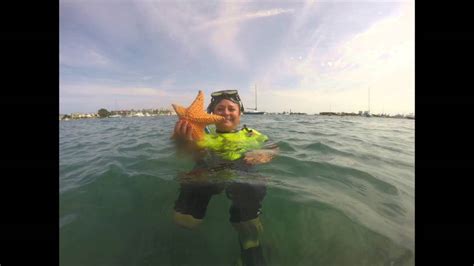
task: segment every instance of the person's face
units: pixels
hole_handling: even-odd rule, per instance
[[[229,132],[237,128],[240,122],[240,107],[238,104],[226,99],[223,99],[216,105],[213,111],[214,114],[222,116],[226,119],[221,122],[215,124],[218,131],[225,132]]]

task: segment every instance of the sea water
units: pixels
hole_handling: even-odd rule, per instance
[[[257,167],[258,174],[267,178],[267,192],[263,202],[261,220],[263,225],[262,246],[267,265],[414,265],[414,120],[356,117],[336,117],[305,115],[247,115],[240,122],[267,135],[279,146],[280,154],[269,163]],[[224,193],[212,197],[204,221],[195,231],[177,227],[172,220],[173,207],[179,193],[178,175],[193,169],[192,161],[178,154],[170,138],[177,116],[159,116],[153,117],[116,118],[60,121],[60,265],[233,265],[237,262],[240,252],[237,234],[229,222],[229,208],[231,203]]]

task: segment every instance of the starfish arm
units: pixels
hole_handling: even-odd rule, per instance
[[[190,123],[191,127],[191,132],[192,138],[196,141],[198,141],[203,138],[204,134],[204,129],[206,125],[201,123],[192,122]]]
[[[216,115],[204,114],[204,115],[193,117],[192,120],[198,123],[202,123],[206,125],[209,124],[213,124],[221,121],[225,119],[224,117]]]
[[[196,98],[193,102],[187,109],[188,114],[200,113],[204,112],[204,93],[200,90]]]
[[[199,91],[198,95],[191,105],[187,108],[185,108],[175,104],[172,105],[179,117],[179,119],[183,119],[188,121],[191,126],[191,135],[196,142],[204,137],[204,129],[206,125],[210,124],[214,124],[221,121],[225,119],[224,117],[216,115],[206,113],[203,108],[204,104],[204,95],[202,91]]]
[[[178,115],[180,117],[184,117],[186,112],[186,108],[183,107],[175,104],[172,104],[172,106]]]
[[[204,129],[200,130],[196,130],[192,132],[192,136],[195,141],[197,141],[201,140],[204,136]]]

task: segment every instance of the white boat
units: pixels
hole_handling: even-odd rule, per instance
[[[244,114],[257,115],[262,115],[266,113],[264,111],[252,110],[254,109],[247,110],[247,108],[245,112],[244,110]]]
[[[244,114],[253,115],[262,115],[266,113],[263,111],[258,111],[257,108],[257,89],[255,85],[255,108],[245,108]]]

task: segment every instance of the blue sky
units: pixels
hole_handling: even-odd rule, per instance
[[[201,89],[206,93],[206,105],[213,90],[238,89],[246,107],[254,107],[254,86],[258,87],[258,109],[269,112],[288,111],[314,113],[325,111],[354,112],[367,109],[369,88],[372,113],[414,113],[414,0],[392,1],[248,1],[204,1],[60,0],[60,113],[95,112],[101,108],[114,109],[171,108],[171,103],[188,106]]]

